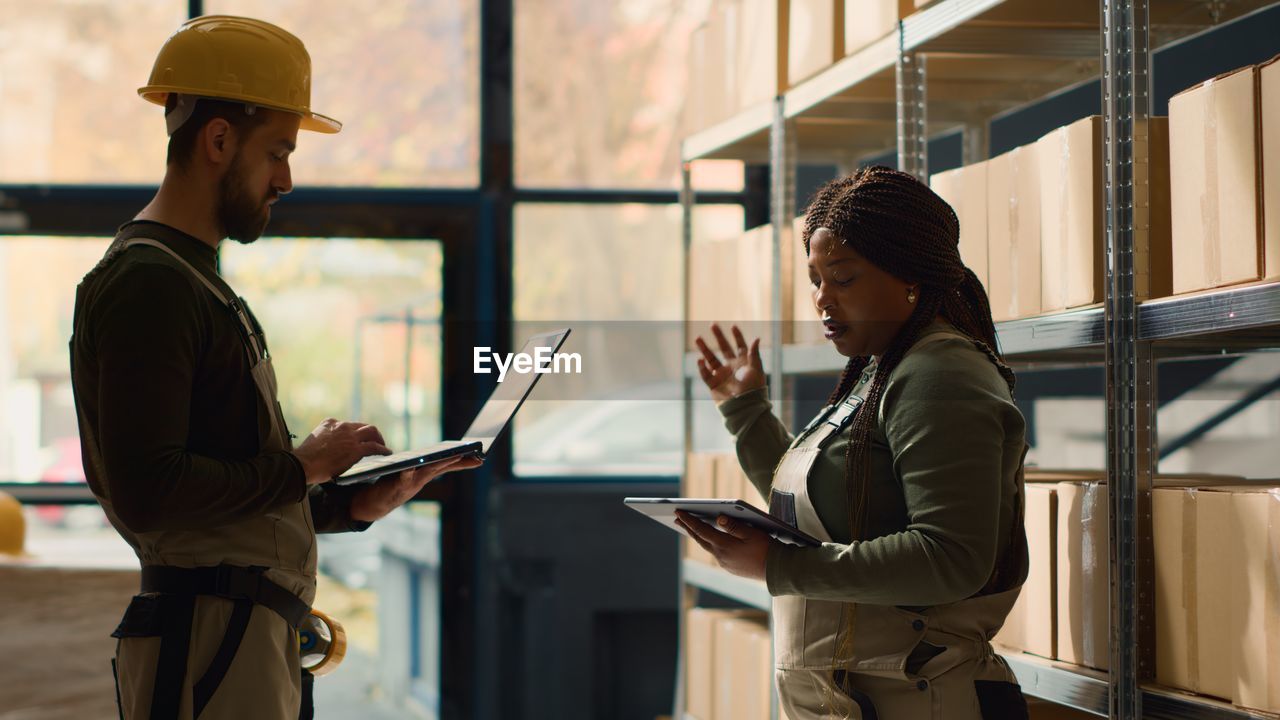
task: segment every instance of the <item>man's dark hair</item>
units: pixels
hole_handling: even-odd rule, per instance
[[[251,131],[266,121],[267,113],[262,107],[252,114],[246,113],[246,105],[241,102],[200,98],[196,103],[192,114],[169,139],[166,162],[184,169],[190,160],[199,132],[211,121],[217,118],[225,119],[242,137],[247,137]],[[166,115],[174,110],[177,99],[176,95],[170,94],[166,102]]]

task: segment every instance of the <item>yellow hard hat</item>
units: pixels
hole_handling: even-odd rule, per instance
[[[171,94],[231,100],[297,114],[302,117],[300,129],[336,134],[342,127],[341,122],[311,111],[311,63],[309,55],[300,39],[280,28],[264,21],[232,16],[210,15],[192,19],[185,23],[167,40],[157,56],[148,84],[137,91],[145,100],[163,106]]]
[[[0,554],[19,555],[24,555],[25,521],[20,503],[11,495],[0,491]]]

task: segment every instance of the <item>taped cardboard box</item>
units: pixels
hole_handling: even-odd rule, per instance
[[[1025,486],[1025,524],[1028,548],[1029,573],[1015,605],[994,641],[1009,648],[1027,652],[1051,659],[1056,656],[1057,631],[1056,627],[1057,539],[1057,483],[1046,484],[1029,482]]]
[[[789,0],[788,80],[790,85],[794,85],[822,71],[844,56],[845,25],[844,20],[845,0]]]
[[[716,683],[715,720],[768,720],[771,716],[773,673],[770,633],[766,617],[762,613],[757,615],[744,615],[718,619],[716,626]]]
[[[956,212],[960,227],[960,252],[964,264],[972,270],[984,286],[988,286],[989,279],[988,260],[988,221],[987,180],[988,162],[986,161],[930,176],[930,186],[934,192],[948,202]]]
[[[988,237],[988,278],[987,287],[993,318],[997,322],[1039,315],[1041,307],[1041,235],[1039,169],[1036,157],[1037,145],[1030,145],[1019,148],[987,161]]]
[[[1280,489],[1261,490],[1254,488],[1233,493],[1233,511],[1241,550],[1238,563],[1233,563],[1232,584],[1241,591],[1233,595],[1236,603],[1231,616],[1237,619],[1234,633],[1236,646],[1241,654],[1237,659],[1236,687],[1232,699],[1237,705],[1272,712],[1280,712]]]
[[[1100,303],[1104,298],[1105,249],[1103,152],[1101,118],[1095,115],[1049,133],[1036,143],[1040,179],[1041,265],[1041,311],[1051,312]],[[1141,300],[1173,293],[1172,246],[1168,117],[1152,117],[1146,131],[1148,206],[1138,209],[1139,222],[1145,217],[1149,220],[1148,255],[1138,260],[1138,292]]]
[[[1260,100],[1261,107],[1263,199],[1265,275],[1269,277],[1280,275],[1280,55],[1259,67]]]
[[[1245,707],[1274,712],[1280,711],[1280,579],[1280,490],[1272,483],[1191,488],[1156,488],[1153,492],[1153,520],[1155,547],[1157,680],[1162,684],[1225,699]]]
[[[1058,584],[1057,588],[1058,660],[1105,670],[1109,667],[1109,509],[1107,488],[1101,473],[1096,473],[1099,479],[1066,481],[1058,484]],[[1224,485],[1239,482],[1238,477],[1190,474],[1186,475],[1159,475],[1152,480],[1155,488]],[[1042,473],[1051,478],[1056,473]]]
[[[737,6],[737,42],[735,63],[738,94],[738,109],[742,110],[773,100],[788,88],[788,28],[790,11],[788,0],[733,0]]]
[[[1057,485],[1058,508],[1057,579],[1057,660],[1105,670],[1109,667],[1109,572],[1107,491],[1103,481],[1088,482],[1062,482]]]
[[[853,54],[888,35],[896,32],[901,15],[901,4],[899,0],[844,0],[844,49],[846,54]]]
[[[1175,95],[1170,101],[1170,117],[1174,272],[1173,289],[1176,294],[1269,278],[1280,274],[1280,237],[1273,242],[1264,235],[1261,164],[1262,154],[1259,114],[1259,71],[1254,65],[1219,76]]]
[[[1101,148],[1101,117],[1087,118],[1047,134],[1036,144],[1041,174],[1042,310],[1049,312],[1093,304],[1103,300],[1104,230],[1102,204],[1103,182]]]

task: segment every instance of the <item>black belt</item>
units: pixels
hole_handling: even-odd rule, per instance
[[[170,566],[143,566],[141,574],[141,591],[180,595],[210,595],[232,600],[247,600],[273,610],[296,630],[300,627],[310,612],[309,606],[292,593],[264,576],[265,568],[221,565],[215,567],[185,568]]]
[[[208,668],[192,687],[193,716],[198,718],[227,673],[248,627],[254,603],[278,613],[296,631],[311,611],[308,605],[292,593],[264,577],[265,568],[221,565],[215,567],[187,568],[168,566],[143,566],[141,574],[141,595],[135,597],[113,637],[160,637],[161,641],[152,698],[151,720],[169,720],[177,717],[186,668],[195,599],[199,594],[233,600],[235,604],[223,637]],[[304,676],[304,695],[310,690]]]

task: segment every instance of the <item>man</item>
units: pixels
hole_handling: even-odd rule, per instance
[[[255,318],[216,272],[216,249],[225,236],[249,244],[263,233],[274,201],[292,189],[289,162],[300,129],[336,133],[341,125],[310,110],[310,59],[300,40],[267,22],[210,15],[187,22],[164,44],[142,97],[165,107],[170,142],[165,178],[155,198],[120,233],[78,289],[71,351],[72,371],[87,481],[116,529],[133,546],[143,567],[142,593],[133,599],[113,637],[119,638],[114,663],[122,718],[266,718],[284,720],[310,716],[310,677],[300,670],[296,630],[315,598],[316,532],[360,531],[415,495],[425,483],[445,472],[476,467],[476,459],[451,459],[366,486],[340,487],[325,483],[365,456],[390,452],[375,426],[327,419],[294,449],[280,409],[268,345]]]

